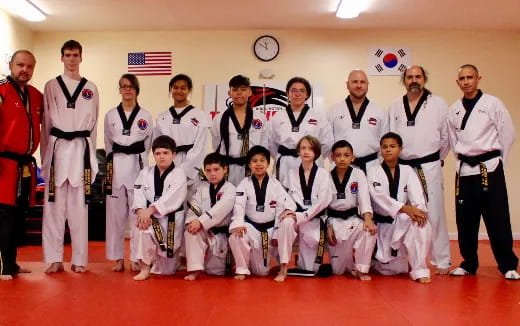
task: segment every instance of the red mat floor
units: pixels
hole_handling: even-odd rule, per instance
[[[65,264],[66,272],[50,276],[44,273],[45,265],[41,263],[41,247],[24,247],[19,250],[19,261],[25,267],[32,269],[33,273],[19,276],[13,281],[0,281],[0,325],[249,325],[482,325],[520,325],[520,281],[505,281],[497,269],[488,242],[480,241],[481,266],[477,275],[460,278],[445,276],[434,276],[431,284],[424,285],[413,282],[406,275],[394,277],[373,276],[372,281],[362,282],[346,276],[321,279],[290,278],[283,284],[276,283],[271,278],[252,277],[243,282],[229,278],[204,276],[194,283],[183,280],[184,272],[170,277],[152,276],[151,280],[140,282],[132,281],[132,272],[117,273],[109,271],[113,263],[104,260],[104,242],[91,242],[89,272],[81,275],[70,272],[70,264]],[[460,259],[456,242],[452,242],[453,263],[458,264]],[[515,241],[515,252],[520,256],[520,241]],[[66,247],[66,257],[70,257],[70,247]]]

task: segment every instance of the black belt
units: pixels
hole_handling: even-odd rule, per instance
[[[366,165],[367,163],[376,159],[378,154],[377,152],[361,157],[356,157],[353,163],[353,164],[357,166],[365,172],[366,175]]]
[[[175,153],[183,152],[187,152],[193,148],[194,146],[194,144],[191,144],[187,145],[181,145],[176,147],[175,149]]]
[[[275,222],[274,220],[269,222],[262,223],[258,223],[253,221],[247,216],[245,216],[245,221],[250,224],[261,233],[262,250],[263,252],[264,266],[268,266],[268,245],[269,247],[268,235],[267,230],[274,227]]]
[[[12,152],[0,152],[0,158],[3,158],[11,160],[16,161],[21,165],[27,165],[32,163],[36,164],[36,162],[35,158],[31,155],[25,154],[20,154]]]
[[[487,192],[489,183],[487,168],[484,162],[497,157],[501,156],[501,150],[494,150],[492,151],[473,156],[467,156],[462,154],[458,154],[457,156],[460,162],[458,171],[456,175],[456,191],[455,195],[457,196],[459,195],[460,171],[461,173],[462,163],[467,164],[473,167],[480,164],[480,170],[482,190]]]
[[[393,218],[389,216],[385,216],[375,213],[374,214],[374,221],[377,223],[375,224],[379,223],[392,224],[394,220]]]
[[[330,218],[340,218],[344,220],[348,219],[350,217],[355,216],[359,218],[358,211],[357,207],[354,207],[344,211],[340,211],[329,208],[327,210],[327,216]]]
[[[88,202],[91,198],[92,195],[91,190],[91,172],[90,153],[88,139],[86,138],[90,137],[90,131],[88,130],[66,132],[55,127],[52,127],[50,131],[50,135],[55,137],[59,139],[64,139],[70,141],[76,138],[84,138],[85,142],[84,163],[84,173],[83,177],[85,193],[85,203],[88,204]],[[55,202],[55,187],[54,164],[54,154],[56,143],[55,141],[53,145],[53,150],[51,162],[49,183],[48,188],[48,202]]]
[[[297,153],[296,149],[290,149],[282,145],[281,144],[278,148],[278,152],[280,155],[277,160],[276,163],[276,177],[279,181],[280,177],[280,162],[282,157],[285,156],[298,157],[298,153]]]
[[[140,154],[146,151],[145,147],[144,140],[142,140],[129,145],[130,146],[121,145],[117,143],[113,143],[112,148],[112,152],[107,155],[106,162],[106,172],[105,193],[108,195],[112,195],[113,185],[113,153],[121,153],[129,155],[136,154],[138,155],[140,169],[143,169],[144,166],[142,158]]]
[[[416,169],[422,186],[425,197],[427,201],[429,200],[428,195],[426,178],[424,172],[422,168],[422,164],[433,162],[440,160],[440,150],[430,154],[426,156],[420,158],[410,159],[399,159],[400,164],[408,165]]]
[[[174,258],[174,245],[175,223],[175,213],[185,210],[182,204],[178,209],[172,212],[167,215],[168,221],[167,226],[166,245],[165,243],[163,234],[158,219],[152,216],[151,218],[152,222],[152,227],[154,231],[155,235],[161,251],[167,251],[167,258]],[[151,203],[147,201],[147,207],[149,207]]]
[[[234,165],[238,165],[243,166],[247,164],[247,157],[239,157],[237,158],[229,156],[225,156],[226,162],[231,165],[232,164]]]
[[[318,213],[313,219],[318,219],[320,223],[320,235],[315,263],[321,265],[323,261],[323,257],[325,244],[326,224],[321,217],[327,214],[327,209],[324,209]],[[297,208],[296,212],[304,212],[307,210],[300,206],[297,202]]]
[[[226,234],[224,235],[229,236],[229,226],[225,225],[226,226],[214,227],[210,228],[210,231],[214,234]]]

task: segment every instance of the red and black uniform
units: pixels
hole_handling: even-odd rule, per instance
[[[0,275],[11,275],[17,272],[19,268],[16,264],[16,225],[24,218],[21,214],[25,206],[34,204],[35,200],[36,176],[36,163],[32,155],[36,150],[40,141],[40,114],[43,107],[43,96],[36,88],[28,85],[22,90],[10,76],[0,82]]]

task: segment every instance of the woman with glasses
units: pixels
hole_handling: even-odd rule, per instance
[[[136,223],[136,215],[130,210],[134,199],[134,183],[142,168],[148,165],[148,153],[150,149],[152,140],[153,122],[151,113],[140,107],[137,101],[140,89],[137,77],[132,74],[123,74],[119,80],[119,92],[122,98],[121,103],[107,112],[104,121],[104,142],[107,155],[106,200],[106,258],[116,262],[112,271],[124,271],[124,239],[125,231],[129,221],[132,230]],[[136,257],[137,247],[135,239],[132,233],[130,243],[131,271],[139,271],[139,265]]]
[[[269,149],[272,156],[276,158],[275,169],[277,178],[287,190],[289,185],[288,180],[288,171],[298,168],[301,162],[296,150],[296,145],[301,138],[308,135],[313,136],[319,139],[322,147],[322,157],[326,157],[330,151],[333,140],[332,132],[324,114],[316,109],[311,109],[306,103],[307,99],[311,96],[312,91],[310,83],[305,78],[299,77],[293,77],[287,82],[286,91],[288,98],[288,104],[285,110],[279,112],[271,119],[271,134],[269,138]],[[317,163],[322,166],[322,161],[320,158]]]

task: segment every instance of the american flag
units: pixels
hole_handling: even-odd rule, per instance
[[[137,75],[171,75],[172,67],[171,52],[136,52],[134,53],[128,53],[128,72]]]

